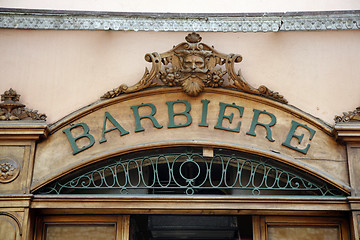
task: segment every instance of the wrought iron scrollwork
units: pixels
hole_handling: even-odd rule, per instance
[[[187,195],[202,194],[245,195],[295,195],[330,196],[344,196],[343,192],[324,182],[320,183],[306,179],[299,175],[270,164],[269,161],[256,160],[232,155],[216,154],[212,157],[205,157],[198,153],[170,153],[113,161],[111,164],[94,169],[72,179],[65,181],[60,180],[39,190],[38,194],[69,194],[73,193],[118,194],[183,194]]]

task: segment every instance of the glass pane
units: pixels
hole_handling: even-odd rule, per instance
[[[338,227],[326,227],[306,226],[268,226],[268,240],[314,240],[312,239],[321,240],[339,240],[339,231]]]
[[[115,225],[97,225],[93,224],[91,225],[48,225],[46,232],[46,240],[103,240],[115,240]]]

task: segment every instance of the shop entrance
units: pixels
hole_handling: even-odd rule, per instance
[[[348,228],[348,223],[345,217],[325,217],[283,216],[241,216],[229,215],[225,216],[195,215],[143,215],[101,216],[86,216],[45,216],[37,218],[35,233],[35,240],[150,240],[225,240],[305,240],[309,239],[324,240],[349,240],[350,236]]]
[[[215,216],[193,215],[139,215],[131,217],[130,234],[132,240],[160,240],[181,239],[204,240],[204,239],[211,240],[236,240],[240,239],[244,240],[248,240],[252,239],[252,220],[251,216]]]
[[[280,161],[254,154],[226,149],[212,149],[210,154],[200,147],[176,147],[137,152],[110,158],[76,170],[37,190],[34,194],[34,207],[41,211],[35,227],[36,240],[100,240],[178,240],[182,239],[195,240],[303,240],[311,239],[326,240],[349,240],[348,222],[346,214],[322,207],[318,210],[319,206],[344,198],[346,193],[329,182],[318,178],[310,172],[303,171]],[[302,211],[302,204],[312,204],[313,210]],[[297,203],[296,211],[291,211],[294,207],[285,207],[277,202],[282,202],[288,206]],[[51,204],[60,210],[43,208],[47,204]]]

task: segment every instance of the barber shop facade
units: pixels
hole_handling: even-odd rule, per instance
[[[3,10],[1,20],[3,36],[0,40],[11,49],[0,58],[9,58],[1,80],[0,125],[0,239],[115,239],[119,240],[202,239],[222,240],[229,239],[359,239],[360,209],[359,191],[360,187],[360,138],[359,79],[355,59],[360,50],[356,43],[360,38],[358,30],[359,13],[349,12],[312,15],[282,16],[282,25],[277,25],[276,16],[229,16],[223,19],[212,15],[208,20],[177,16],[165,16],[149,25],[151,16],[141,15],[131,20],[131,16],[116,15],[104,17],[74,14],[72,20],[61,13],[40,12],[23,14]],[[296,44],[301,41],[313,45],[321,38],[327,46],[343,41],[336,51],[343,53],[337,61],[324,48],[314,52]],[[112,46],[123,54],[115,54],[122,76],[115,79],[105,63],[114,61],[112,57],[106,58],[95,51],[107,51]],[[329,63],[311,68],[300,58],[304,52],[310,56],[309,61],[322,61],[316,57],[324,53]],[[67,59],[60,52],[73,47],[81,57],[85,48],[90,51],[88,58],[75,62],[76,54]],[[283,45],[284,51],[270,57],[273,47],[285,40],[292,43]],[[82,61],[93,61],[99,70],[81,67]],[[342,78],[328,78],[327,71],[341,72]],[[286,59],[277,71],[271,72],[280,57]],[[86,80],[87,71],[102,78]],[[300,61],[289,71],[287,61]],[[70,71],[66,64],[67,60],[78,65]],[[136,51],[146,58],[127,57]],[[304,80],[300,83],[297,71],[303,71]],[[243,66],[247,57],[255,63]],[[188,30],[184,21],[193,21]],[[91,46],[110,45],[94,50]],[[142,71],[146,65],[145,73],[138,74],[138,67]],[[334,61],[342,62],[338,70]],[[280,69],[289,74],[282,76]]]

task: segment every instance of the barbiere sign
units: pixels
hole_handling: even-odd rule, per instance
[[[130,115],[134,120],[130,130],[125,129],[113,116],[109,111],[104,113],[102,129],[100,122],[95,128],[101,128],[101,139],[97,142],[100,144],[107,141],[106,134],[112,131],[118,131],[119,137],[129,134],[129,130],[134,133],[145,131],[142,120],[148,119],[153,128],[161,129],[166,125],[167,129],[186,127],[191,125],[193,121],[193,117],[191,112],[192,106],[188,100],[178,100],[174,101],[167,101],[159,104],[167,105],[167,111],[157,113],[159,108],[152,103],[142,103],[138,105],[130,106],[131,113],[125,109],[122,110],[126,112],[125,116]],[[192,104],[201,105],[194,108],[201,109],[200,114],[196,114],[198,118],[198,122],[197,127],[213,128],[219,130],[223,130],[236,133],[240,133],[241,125],[241,120],[244,114],[245,108],[234,103],[217,102],[219,109],[210,111],[210,114],[217,116],[208,116],[210,100],[204,99],[200,103],[196,102]],[[310,147],[310,142],[313,138],[316,132],[313,128],[299,122],[292,120],[288,130],[283,129],[281,130],[287,132],[286,137],[281,144],[282,145],[306,155]],[[90,132],[89,125],[85,122],[80,122],[62,130],[66,135],[72,148],[74,155],[79,153],[91,147],[95,144],[95,138]],[[246,132],[246,135],[257,137],[255,129],[258,127],[263,127],[265,131],[265,138],[272,143],[276,140],[273,137],[272,128],[277,124],[277,117],[272,113],[265,110],[252,109],[253,114],[250,126]],[[158,116],[164,114],[168,117],[166,123],[160,123],[157,119],[156,112]],[[76,142],[84,137],[89,143],[80,147]],[[208,118],[212,119],[215,125],[209,126]],[[74,136],[75,128],[79,128],[80,133]],[[231,137],[235,140],[238,136],[234,135]],[[292,139],[296,139],[297,143],[292,143]],[[303,139],[306,133],[308,139]],[[249,112],[248,108],[245,112]]]
[[[264,86],[255,89],[245,81],[239,72],[235,73],[234,64],[243,60],[239,54],[223,54],[201,42],[201,37],[195,33],[186,36],[186,42],[179,44],[169,51],[161,54],[156,53],[146,54],[145,59],[153,65],[150,71],[146,69],[145,74],[138,84],[131,86],[122,85],[104,94],[101,101],[80,110],[66,117],[51,127],[51,135],[37,146],[32,189],[36,189],[74,169],[114,156],[136,151],[158,148],[181,146],[196,146],[210,148],[225,148],[257,154],[279,160],[325,177],[333,179],[336,185],[348,184],[348,179],[341,179],[347,168],[345,147],[336,143],[331,134],[331,128],[317,119],[287,104],[284,97]],[[326,161],[332,162],[327,166]]]

